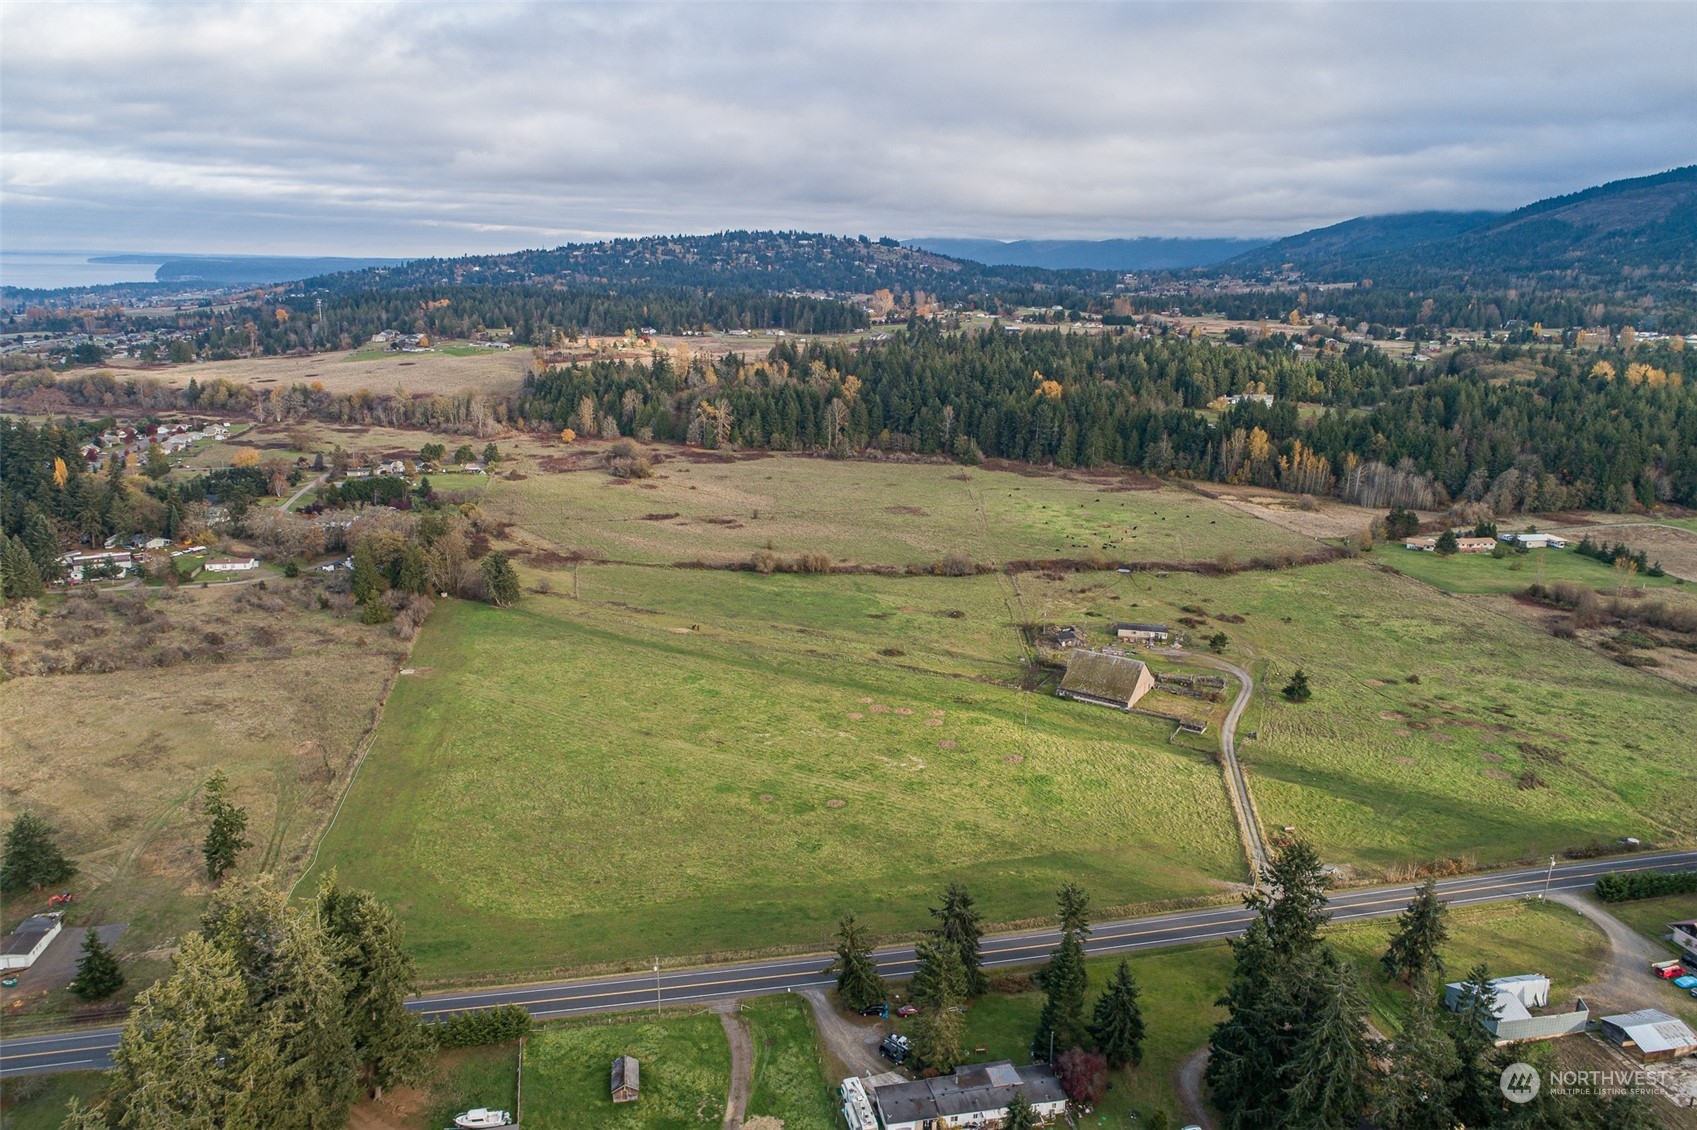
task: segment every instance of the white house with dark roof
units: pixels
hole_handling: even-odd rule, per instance
[[[35,915],[26,919],[0,942],[0,970],[18,970],[30,968],[62,930],[61,916],[56,913]]]
[[[1016,1093],[1022,1090],[1040,1122],[1048,1122],[1063,1115],[1067,1099],[1054,1070],[1046,1065],[1014,1066],[1008,1061],[959,1067],[953,1075],[877,1087],[873,1097],[884,1130],[945,1130],[962,1127],[998,1127],[1005,1120],[1009,1104]]]

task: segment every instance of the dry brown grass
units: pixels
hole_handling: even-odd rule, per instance
[[[526,369],[536,367],[530,351],[515,348],[509,351],[490,351],[462,357],[443,353],[341,354],[246,359],[171,366],[109,366],[116,371],[146,376],[174,386],[186,385],[191,378],[203,383],[220,378],[261,388],[284,387],[297,383],[321,383],[329,392],[344,394],[364,389],[385,394],[400,386],[409,392],[450,395],[466,390],[509,393],[517,391]]]
[[[1362,533],[1375,519],[1384,517],[1384,511],[1356,506],[1328,499],[1315,499],[1311,510],[1302,509],[1298,496],[1263,488],[1248,486],[1205,484],[1206,493],[1235,510],[1260,518],[1287,530],[1314,538],[1342,538]]]
[[[76,921],[132,923],[121,948],[136,953],[166,943],[194,920],[204,885],[198,849],[203,824],[194,800],[199,785],[214,768],[224,768],[250,818],[248,837],[255,845],[241,860],[240,870],[298,874],[313,838],[348,776],[355,750],[404,647],[389,634],[276,599],[253,603],[254,591],[213,587],[162,600],[156,591],[137,611],[135,593],[72,600],[79,614],[61,617],[52,606],[34,624],[8,626],[4,636],[12,664],[33,669],[32,657],[68,649],[54,644],[64,630],[86,634],[103,649],[120,669],[96,673],[23,675],[0,684],[0,714],[7,720],[0,736],[0,821],[32,808],[60,830],[63,845],[78,863]],[[186,653],[168,666],[155,666],[160,650],[180,648]]]
[[[1697,581],[1697,534],[1677,527],[1644,522],[1617,522],[1612,524],[1589,525],[1560,530],[1563,535],[1577,539],[1588,534],[1594,541],[1623,542],[1635,551],[1643,550],[1652,562],[1658,562],[1669,575]]]

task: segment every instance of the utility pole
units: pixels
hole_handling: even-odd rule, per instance
[[[661,1013],[661,994],[660,965],[658,956],[656,954],[653,967],[656,980],[656,1012],[657,1018]]]
[[[1556,857],[1552,854],[1550,857],[1549,866],[1547,872],[1545,886],[1543,892],[1540,896],[1541,901],[1547,899],[1547,895],[1550,884],[1553,877],[1553,869],[1556,862]]]

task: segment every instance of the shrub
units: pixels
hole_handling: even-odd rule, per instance
[[[1610,873],[1598,878],[1595,888],[1598,898],[1605,902],[1619,902],[1681,894],[1697,893],[1697,871],[1677,871],[1673,872],[1640,872]]]
[[[427,1026],[438,1047],[443,1050],[503,1043],[523,1038],[531,1032],[532,1018],[526,1010],[516,1005],[504,1005],[495,1008],[455,1014]]]

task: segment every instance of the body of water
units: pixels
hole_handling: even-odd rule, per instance
[[[33,289],[50,289],[154,281],[155,271],[165,257],[146,262],[106,263],[90,262],[91,258],[116,253],[108,252],[67,252],[0,249],[0,285]]]

